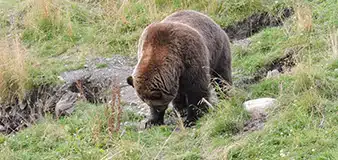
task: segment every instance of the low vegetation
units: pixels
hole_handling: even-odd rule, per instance
[[[75,113],[57,120],[48,115],[28,128],[11,135],[0,135],[0,155],[1,159],[210,159],[336,159],[338,155],[338,46],[338,24],[337,11],[338,5],[335,0],[291,1],[230,0],[218,1],[185,1],[145,0],[115,1],[73,0],[69,1],[25,0],[19,2],[15,1],[0,2],[3,9],[0,13],[0,34],[3,38],[0,42],[0,101],[7,100],[11,97],[22,97],[25,91],[35,86],[61,83],[58,77],[61,72],[82,68],[85,58],[100,56],[108,57],[113,54],[121,54],[127,56],[135,56],[137,40],[143,28],[153,21],[157,21],[177,9],[194,9],[208,14],[223,28],[256,13],[266,11],[272,14],[280,14],[278,8],[293,7],[295,14],[280,27],[267,28],[249,38],[251,43],[248,47],[232,46],[235,81],[239,81],[246,77],[252,77],[268,64],[292,51],[294,65],[283,69],[284,73],[272,78],[263,78],[247,87],[236,86],[230,90],[230,95],[219,102],[211,112],[200,120],[195,128],[183,128],[178,125],[161,126],[141,131],[133,124],[138,122],[144,118],[132,112],[124,112],[121,118],[123,125],[119,132],[109,132],[108,121],[109,115],[105,114],[105,104],[94,105],[84,102],[77,103]],[[244,124],[252,117],[242,107],[243,101],[261,97],[272,97],[278,100],[278,107],[270,111],[263,129],[252,132],[244,132]],[[99,64],[97,68],[104,68],[107,64]]]

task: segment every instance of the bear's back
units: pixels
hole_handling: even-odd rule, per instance
[[[215,66],[211,66],[211,68],[215,68],[217,63],[217,61],[223,53],[219,53],[223,50],[223,47],[230,47],[224,45],[230,45],[226,42],[228,42],[228,38],[225,32],[221,29],[219,25],[215,23],[212,19],[201,13],[191,10],[182,10],[184,11],[179,11],[172,14],[161,21],[164,22],[168,22],[181,23],[189,26],[193,28],[201,34],[204,39],[206,44],[209,51],[209,60],[211,65],[215,63]]]

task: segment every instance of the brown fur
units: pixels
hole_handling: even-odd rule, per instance
[[[185,122],[186,126],[193,124],[203,113],[198,111],[206,112],[207,108],[205,104],[198,104],[202,98],[209,100],[210,93],[208,85],[212,77],[217,77],[225,80],[230,84],[232,83],[231,72],[231,57],[229,40],[225,32],[210,18],[198,12],[197,11],[180,11],[172,14],[160,22],[150,24],[144,31],[139,39],[138,62],[131,77],[128,77],[127,82],[134,87],[139,97],[151,107],[151,117],[147,124],[150,125],[163,124],[163,117],[169,103],[173,102],[174,108],[181,111],[187,108],[188,112],[187,119]]]

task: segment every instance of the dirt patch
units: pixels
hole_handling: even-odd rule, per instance
[[[244,124],[243,132],[250,132],[263,129],[264,125],[265,121],[266,123],[267,118],[267,114],[261,113],[260,113],[256,115],[252,115],[250,120],[246,121]]]
[[[289,71],[290,71],[290,69],[296,65],[296,58],[295,58],[297,54],[301,49],[302,48],[289,48],[284,51],[284,56],[281,57],[274,60],[270,63],[267,64],[262,67],[250,77],[246,77],[242,78],[236,82],[235,81],[235,86],[241,87],[244,88],[249,85],[254,84],[267,77],[268,73],[272,71],[278,71],[278,73],[283,73]]]
[[[85,99],[92,103],[105,103],[109,102],[111,93],[111,88],[113,84],[121,85],[121,95],[122,103],[129,106],[138,106],[142,103],[137,96],[133,88],[127,84],[126,79],[132,73],[135,62],[136,63],[135,59],[129,59],[125,57],[116,55],[112,58],[96,58],[92,60],[88,60],[88,62],[85,69],[83,69],[62,73],[61,76],[64,80],[66,84],[69,84],[69,90],[76,93],[82,93]],[[79,84],[81,89],[79,91]]]
[[[111,58],[102,58],[88,59],[84,69],[66,72],[61,74],[61,78],[64,80],[64,84],[57,86],[40,86],[26,93],[24,99],[21,103],[16,99],[4,104],[0,104],[0,132],[10,134],[27,127],[43,117],[47,113],[51,113],[55,115],[56,112],[62,115],[71,113],[74,109],[74,104],[80,97],[92,103],[108,103],[111,99],[112,84],[121,86],[121,102],[122,100],[124,110],[131,110],[141,115],[147,116],[149,112],[147,107],[139,100],[132,87],[126,84],[126,79],[132,72],[135,61],[134,59],[129,59],[125,57],[116,55]]]
[[[270,27],[282,26],[283,25],[283,21],[288,18],[294,13],[293,9],[289,8],[288,8],[281,10],[281,16],[274,16],[267,12],[259,13],[254,14],[247,18],[241,21],[227,27],[223,29],[228,35],[231,41],[234,40],[238,40],[243,39],[249,37],[265,28]]]
[[[31,90],[25,94],[24,99],[21,103],[16,99],[11,101],[0,105],[0,128],[1,128],[0,132],[7,133],[11,133],[16,132],[22,129],[27,127],[41,118],[44,117],[45,113],[52,113],[56,104],[66,90],[61,87],[39,86],[39,87]]]

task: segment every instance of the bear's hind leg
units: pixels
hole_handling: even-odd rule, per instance
[[[224,53],[216,68],[215,67],[212,73],[213,80],[212,78],[212,81],[213,87],[217,87],[218,88],[217,90],[221,92],[226,95],[228,95],[227,94],[229,90],[232,85],[232,74],[231,61],[231,57],[226,57],[226,51],[224,51]],[[217,93],[217,96],[220,97],[220,95],[221,94]]]

